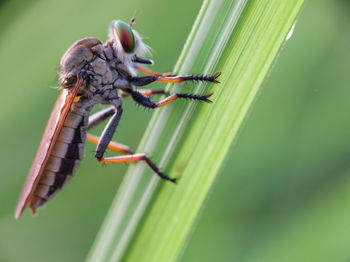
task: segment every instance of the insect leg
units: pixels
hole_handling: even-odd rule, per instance
[[[122,144],[112,141],[108,144],[108,148],[114,151],[124,154],[133,154],[133,153],[127,145]],[[89,134],[87,134],[87,140],[95,144],[99,144],[98,143],[100,139],[99,137]]]
[[[160,74],[151,70],[146,67],[137,64],[136,66],[136,70],[137,69],[146,75],[151,76],[163,76],[167,77],[172,76],[172,73],[169,72],[167,73]]]
[[[115,113],[115,109],[114,106],[112,106],[97,112],[91,116],[89,118],[88,129],[95,127],[97,125]],[[128,146],[115,142],[111,141],[108,145],[108,148],[117,152],[125,154],[133,154],[133,153]],[[100,138],[91,134],[87,133],[87,140],[93,143],[98,144]]]
[[[89,118],[88,126],[88,130],[96,126],[106,119],[115,114],[115,107],[113,106],[111,106],[95,113],[91,116]]]
[[[198,100],[203,101],[209,103],[213,102],[207,98],[212,95],[212,93],[208,93],[208,94],[203,96],[192,94],[185,94],[177,93],[169,96],[163,100],[156,102],[150,99],[150,98],[139,92],[131,89],[130,93],[131,97],[135,100],[134,101],[143,106],[149,108],[155,108],[164,106],[170,103],[179,98],[190,99]]]
[[[118,124],[122,114],[122,109],[121,104],[117,106],[116,105],[115,112],[109,121],[104,130],[99,141],[96,149],[95,156],[97,159],[101,159],[110,142]]]
[[[89,119],[88,129],[96,125],[112,115],[113,115],[102,134],[101,138],[99,138],[90,134],[87,134],[87,140],[96,144],[98,144],[97,149],[95,155],[99,162],[104,163],[130,162],[145,161],[152,170],[159,176],[163,179],[176,183],[176,178],[171,178],[161,172],[157,166],[144,154],[133,154],[129,147],[115,142],[111,141],[111,139],[121,116],[122,112],[121,106],[117,107],[117,109],[113,106],[95,113]],[[103,155],[107,147],[113,150],[125,154],[129,154],[126,156],[107,158],[103,158]]]
[[[177,76],[172,76],[154,75],[137,77],[131,77],[130,79],[130,83],[135,86],[143,86],[151,83],[155,81],[159,81],[169,83],[178,83],[186,81],[200,81],[218,83],[220,82],[217,79],[221,73],[217,72],[214,75],[210,76],[201,75],[193,76],[195,75]]]
[[[140,57],[139,57],[135,55],[133,59],[134,64],[135,63],[148,64],[149,64],[153,65],[153,61],[151,60]]]
[[[165,89],[159,89],[155,90],[149,89],[141,89],[137,91],[139,92],[146,96],[151,96],[159,94],[164,94],[166,93]]]
[[[166,89],[155,89],[157,90],[149,89],[138,89],[140,90],[136,90],[140,93],[146,96],[151,96],[161,94],[165,94],[168,93],[164,90]],[[123,97],[127,97],[131,94],[129,93],[128,93],[124,91],[120,93],[120,96]]]
[[[172,181],[170,182],[176,183],[177,179],[178,178],[171,178],[166,175],[160,171],[158,167],[144,154],[133,154],[131,155],[114,157],[102,158],[99,159],[99,162],[104,163],[117,163],[134,162],[145,161],[148,166],[161,178],[165,180]]]

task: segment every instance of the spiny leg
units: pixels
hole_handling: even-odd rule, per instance
[[[177,83],[187,81],[204,81],[218,83],[220,82],[216,79],[220,76],[220,72],[216,72],[213,76],[206,76],[202,75],[196,76],[191,75],[185,76],[172,76],[172,73],[166,73],[160,74],[149,69],[143,66],[136,64],[136,68],[148,76],[140,77],[131,77],[130,80],[131,84],[138,86],[143,86],[151,83],[155,81],[158,81],[170,83]],[[151,96],[157,94],[164,94],[166,93],[164,89],[157,90],[147,89],[136,90],[140,93],[146,96]],[[198,99],[195,97],[189,97],[191,96],[185,98],[189,98]]]
[[[177,179],[178,178],[171,178],[166,175],[160,171],[158,167],[144,154],[132,154],[134,155],[120,156],[114,157],[102,158],[98,159],[99,162],[104,163],[119,163],[134,162],[145,161],[148,166],[161,178],[168,181],[175,183],[176,183]]]
[[[104,159],[102,155],[99,159],[97,156],[98,161],[102,163],[113,163],[128,162],[132,162],[145,161],[146,163],[160,178],[176,183],[177,178],[171,178],[166,175],[160,171],[158,167],[144,154],[135,154],[130,150],[128,146],[114,142],[110,140],[107,146],[110,149],[120,153],[127,154],[127,156],[105,158]],[[91,116],[89,119],[88,129],[92,128],[106,119],[115,113],[116,109],[112,105],[112,107],[107,108],[100,111]],[[94,143],[99,145],[101,140],[99,137],[87,133],[87,140]],[[112,118],[109,123],[106,127],[104,133],[108,128],[111,121],[117,121]]]
[[[209,93],[203,96],[192,94],[183,94],[177,93],[170,96],[169,96],[163,100],[156,102],[152,100],[148,97],[137,91],[133,90],[129,91],[129,92],[134,101],[143,106],[149,108],[155,108],[162,107],[170,103],[179,98],[190,99],[198,100],[203,101],[209,103],[213,102],[207,98],[213,94]]]
[[[201,75],[193,76],[195,75],[177,76],[173,76],[153,75],[145,76],[137,77],[139,76],[134,77],[130,77],[129,81],[132,85],[137,86],[143,86],[151,83],[155,81],[159,81],[169,83],[178,83],[188,81],[200,81],[218,83],[220,82],[216,79],[220,76],[220,72],[216,72],[214,75],[210,76]]]

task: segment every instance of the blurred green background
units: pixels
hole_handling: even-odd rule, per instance
[[[349,99],[350,65],[350,2],[345,0],[307,0],[296,26],[294,34],[284,47],[233,147],[183,254],[183,261],[350,261],[350,167],[349,163],[350,143]],[[16,203],[58,92],[48,87],[57,86],[57,71],[60,58],[74,40],[87,36],[96,36],[104,42],[110,20],[118,18],[127,21],[136,13],[135,29],[146,37],[145,42],[153,48],[154,70],[164,72],[172,70],[201,5],[202,0],[183,1],[140,0],[134,1],[46,1],[42,0],[30,1],[9,0],[0,2],[0,17],[1,127],[0,238],[0,261],[84,261],[128,165],[113,165],[101,166],[93,157],[94,145],[87,144],[86,156],[76,176],[69,185],[32,218],[28,209],[17,222],[13,217]],[[115,136],[116,140],[136,148],[152,112],[138,107],[131,101],[125,101],[123,118]],[[102,127],[94,129],[93,133],[100,134]]]

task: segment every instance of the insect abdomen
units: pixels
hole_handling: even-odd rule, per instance
[[[42,205],[56,193],[60,189],[64,187],[70,179],[76,172],[80,163],[84,156],[84,143],[86,139],[86,133],[88,117],[87,116],[83,116],[74,112],[69,112],[59,133],[56,141],[50,154],[42,175],[34,192],[29,202],[30,208],[35,212],[36,208]]]

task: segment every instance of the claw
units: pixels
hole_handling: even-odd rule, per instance
[[[221,75],[221,72],[215,72],[212,77],[214,78],[213,81],[215,83],[219,83],[221,82],[216,79]]]
[[[204,101],[208,103],[213,103],[213,101],[209,99],[208,98],[214,94],[211,92],[207,93],[205,96],[207,99]]]

